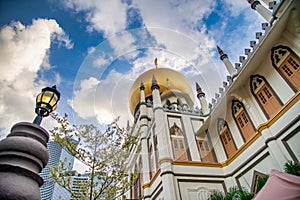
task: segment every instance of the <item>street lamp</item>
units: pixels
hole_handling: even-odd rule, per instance
[[[49,116],[50,113],[56,109],[58,100],[60,99],[60,93],[56,90],[56,86],[51,87],[47,87],[43,89],[36,99],[36,106],[35,111],[37,115],[33,123],[23,122],[16,123],[11,129],[11,131],[6,138],[0,141],[0,199],[12,200],[21,199],[39,200],[41,199],[39,187],[44,183],[43,179],[39,174],[47,164],[49,159],[49,155],[47,149],[47,143],[49,140],[49,135],[47,131],[40,126],[43,117]]]
[[[54,86],[50,88],[50,87],[43,88],[40,94],[39,93],[36,99],[36,105],[35,112],[37,115],[33,122],[35,124],[41,125],[40,124],[41,122],[43,117],[45,117],[49,116],[50,113],[55,110],[57,106],[57,102],[58,102],[60,98],[60,94],[56,89],[56,85],[54,85]]]

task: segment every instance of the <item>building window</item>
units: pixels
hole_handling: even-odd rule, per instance
[[[299,64],[300,66],[300,60],[299,58],[289,47],[280,45],[280,46],[273,47],[271,50],[271,56],[272,64],[279,73],[287,82],[290,86],[295,92],[300,90],[300,69]]]
[[[255,129],[251,120],[250,119],[248,114],[245,109],[243,104],[241,102],[237,100],[233,100],[232,103],[232,114],[239,129],[241,133],[244,140],[244,141],[248,141],[255,133]]]
[[[188,150],[185,135],[183,129],[183,124],[182,126],[181,118],[176,116],[168,116],[168,121],[170,136],[172,147],[173,152],[173,156],[174,160],[181,160],[183,161],[190,160],[190,156]]]
[[[251,85],[251,91],[252,93],[255,97],[261,108],[265,114],[268,119],[272,117],[279,111],[282,106],[282,103],[277,96],[264,77],[259,75],[252,75],[250,79]]]
[[[231,134],[230,130],[226,121],[222,119],[219,119],[218,124],[218,131],[220,135],[220,138],[221,140],[227,156],[227,158],[229,158],[233,156],[237,149]]]
[[[209,143],[209,141],[197,138],[197,143],[200,154],[201,161],[207,163],[214,163],[217,161],[215,161],[213,149],[211,147]]]

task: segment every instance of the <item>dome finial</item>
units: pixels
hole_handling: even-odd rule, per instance
[[[156,67],[157,70],[158,65],[157,60],[157,56],[154,61],[154,63]]]

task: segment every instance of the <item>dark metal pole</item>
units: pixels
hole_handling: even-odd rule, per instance
[[[39,125],[41,124],[43,117],[39,115],[37,115],[34,120],[33,123]]]

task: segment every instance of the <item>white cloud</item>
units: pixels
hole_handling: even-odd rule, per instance
[[[251,9],[251,5],[245,0],[224,0],[225,5],[232,16],[236,16],[240,14],[245,10],[243,9],[249,8],[247,9]]]
[[[127,81],[126,75],[120,73],[112,69],[105,80],[101,80],[101,82],[98,86],[96,93],[96,101],[97,103],[95,107],[96,113],[97,118],[99,122],[104,123],[109,123],[113,121],[117,117],[122,115],[121,120],[123,125],[123,120],[128,120],[126,115],[126,119],[123,117],[126,112],[127,114],[128,103],[127,99],[128,95],[127,92],[129,91],[123,89],[130,87]]]
[[[40,91],[40,89],[46,85],[46,81],[38,77],[38,73],[50,68],[51,66],[48,59],[51,42],[54,41],[67,47],[67,48],[71,48],[72,44],[62,29],[56,21],[51,19],[36,19],[38,20],[33,20],[32,25],[26,26],[19,22],[14,22],[1,28],[0,33],[0,83],[1,87],[0,94],[0,128],[4,130],[0,135],[1,137],[7,134],[12,124],[21,121],[31,121],[34,117],[35,97]],[[60,79],[59,74],[55,74],[54,80],[59,81]]]
[[[96,47],[89,47],[87,51],[89,55],[90,54],[91,54],[96,51]]]
[[[126,18],[127,4],[120,0],[107,1],[95,0],[65,0],[64,2],[65,6],[78,12],[82,12],[80,11],[86,12],[86,21],[90,23],[89,30],[94,30],[99,31],[104,33],[105,37],[108,37],[115,33],[122,31],[126,29]]]
[[[215,6],[215,1],[201,1],[197,0],[179,1],[158,1],[160,0],[149,1],[143,0],[134,2],[136,7],[139,8],[143,21],[148,30],[154,38],[158,45],[166,49],[166,51],[172,52],[174,55],[170,58],[167,59],[176,61],[175,69],[180,70],[178,59],[171,58],[173,57],[181,57],[181,61],[185,60],[184,64],[188,65],[192,64],[199,68],[203,65],[209,62],[209,57],[213,56],[216,43],[214,39],[207,34],[206,24],[202,23],[203,17],[210,14]]]
[[[99,56],[95,61],[94,59],[93,66],[97,68],[97,67],[101,67],[107,64],[108,64],[109,60],[108,62],[108,59],[103,58],[105,57]]]
[[[186,30],[190,29],[192,30],[197,26],[198,20],[201,20],[204,14],[211,12],[214,1],[201,1],[197,0],[179,1],[181,0],[175,1],[164,1],[154,0],[150,1],[144,0],[134,1],[135,7],[139,8],[144,24],[148,27],[161,27],[168,28],[181,31],[185,29]]]
[[[115,53],[118,55],[122,55],[127,54],[127,51],[130,50],[135,49],[134,42],[135,42],[135,38],[132,36],[130,32],[121,32],[123,33],[119,33],[116,37],[109,38],[109,42],[111,47],[113,48]]]
[[[69,100],[69,104],[71,105],[78,116],[84,119],[93,118],[95,117],[99,123],[104,124],[110,123],[119,116],[121,115],[120,124],[125,125],[128,118],[128,101],[127,99],[129,90],[124,90],[124,88],[130,88],[131,81],[128,80],[128,76],[120,73],[114,70],[111,70],[105,79],[100,81],[93,77],[81,81],[80,88],[74,92],[73,100]]]
[[[73,100],[69,100],[69,104],[78,115],[80,117],[84,118],[84,119],[95,116],[95,108],[94,110],[95,102],[95,95],[96,89],[98,85],[100,82],[99,80],[93,77],[88,78],[90,79],[81,80],[80,84],[80,88],[78,90],[74,91],[74,95]]]

